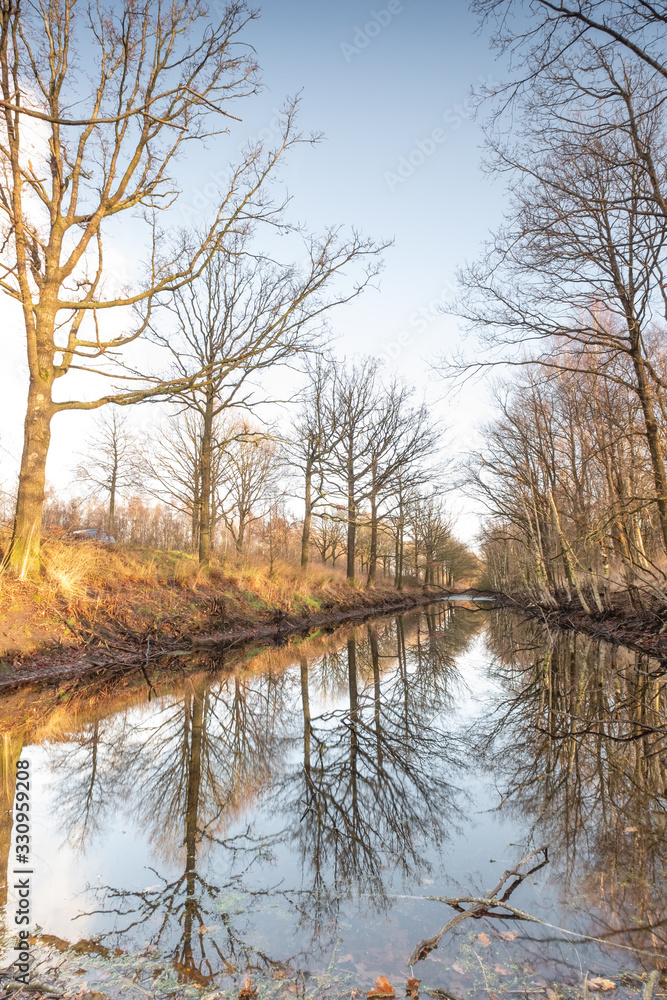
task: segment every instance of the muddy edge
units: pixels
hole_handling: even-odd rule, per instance
[[[201,653],[243,648],[257,641],[285,641],[291,637],[321,628],[331,628],[349,621],[364,620],[381,615],[390,615],[428,604],[446,602],[450,597],[475,599],[483,594],[473,590],[454,592],[430,590],[389,599],[386,594],[378,595],[378,604],[364,604],[305,616],[287,616],[279,621],[210,632],[200,635],[183,635],[161,648],[151,636],[152,645],[130,642],[116,653],[100,644],[91,649],[79,646],[45,648],[7,667],[0,677],[0,691],[7,692],[28,686],[42,686],[75,679],[109,676],[154,664],[156,660],[186,653]]]

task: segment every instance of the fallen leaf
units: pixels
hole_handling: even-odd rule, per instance
[[[368,997],[395,997],[395,991],[393,985],[389,982],[385,976],[380,976],[375,981],[375,988],[372,988],[367,994]]]
[[[460,974],[465,974],[465,968],[459,962],[455,962],[452,967],[454,971],[455,971]]]
[[[504,976],[511,975],[510,971],[500,964],[496,964],[494,967],[494,971],[498,974]]]
[[[499,937],[506,941],[510,941],[515,940],[518,936],[516,932],[512,931],[507,931],[505,932],[499,932]]]
[[[252,998],[257,996],[257,989],[252,987],[250,978],[246,978],[245,982],[238,995],[239,1000],[250,1000]]]
[[[624,833],[627,834],[634,833],[638,832],[638,827],[634,826],[629,826],[624,829]]]
[[[588,987],[595,991],[607,991],[616,989],[616,984],[611,980],[600,977],[597,977],[588,979]]]
[[[406,984],[406,994],[416,994],[418,990],[421,980],[414,977],[408,977]]]
[[[559,1000],[557,992],[550,987],[546,987],[546,992],[548,1000]]]
[[[481,944],[485,947],[490,946],[491,942],[489,936],[483,932],[479,934],[478,933],[477,937]]]

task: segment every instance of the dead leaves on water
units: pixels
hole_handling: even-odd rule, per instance
[[[375,981],[375,986],[367,993],[367,997],[371,1000],[378,1000],[378,998],[396,998],[396,991],[394,985],[388,981],[387,976],[381,975]],[[405,988],[405,993],[413,1000],[417,1000],[419,987],[421,980],[411,976],[407,980]]]
[[[239,1000],[254,1000],[257,996],[257,988],[253,987],[250,978],[246,978],[245,982],[238,995]]]
[[[392,998],[396,996],[394,986],[388,981],[386,977],[382,975],[375,980],[375,987],[370,990],[367,994],[367,998]]]

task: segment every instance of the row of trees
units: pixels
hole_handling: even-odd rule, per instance
[[[585,607],[603,607],[609,588],[626,587],[637,604],[642,588],[666,602],[667,532],[667,475],[664,450],[667,380],[664,339],[667,299],[664,277],[667,225],[666,14],[661,7],[617,0],[555,5],[539,0],[528,9],[509,0],[477,0],[475,7],[486,17],[501,19],[500,44],[512,49],[521,67],[515,82],[494,95],[498,103],[487,133],[492,167],[510,177],[511,202],[504,224],[490,244],[483,259],[464,270],[461,309],[491,353],[477,365],[509,364],[513,373],[498,388],[500,415],[486,430],[487,443],[468,471],[468,481],[494,516],[485,544],[492,583],[502,588],[528,589],[542,600],[576,599]],[[505,127],[508,107],[514,117],[511,138]]]
[[[256,401],[257,387],[248,388],[252,375],[315,345],[327,310],[358,295],[377,271],[379,246],[369,239],[333,228],[315,237],[286,218],[287,199],[273,183],[286,154],[303,140],[296,127],[297,101],[287,101],[274,141],[249,144],[237,160],[218,170],[213,194],[193,227],[176,226],[173,213],[183,199],[183,153],[213,143],[225,163],[224,139],[240,102],[258,91],[259,77],[252,47],[243,43],[243,31],[256,13],[242,0],[232,0],[216,9],[182,0],[164,6],[159,0],[125,0],[103,8],[76,0],[44,5],[0,3],[0,288],[25,341],[29,384],[22,455],[12,538],[3,562],[21,576],[38,573],[47,459],[53,418],[63,411],[99,408],[110,403],[126,406],[150,399],[175,401],[202,416],[204,431],[201,468],[203,516],[198,538],[204,561],[208,558],[211,430],[216,411],[232,403]],[[302,266],[277,259],[274,233],[287,237],[281,244]]]
[[[413,404],[413,391],[396,379],[384,385],[376,361],[365,359],[355,366],[323,357],[310,369],[297,416],[287,429],[270,429],[255,422],[240,406],[215,413],[209,432],[205,414],[192,407],[179,407],[162,425],[138,437],[120,411],[113,409],[98,422],[77,470],[77,497],[50,496],[45,509],[45,525],[65,530],[84,525],[103,528],[125,543],[195,551],[201,563],[207,563],[212,552],[264,556],[273,568],[276,559],[298,562],[305,568],[313,557],[333,566],[345,560],[348,579],[353,583],[360,570],[371,587],[377,581],[378,567],[401,588],[406,578],[430,585],[447,585],[476,572],[476,559],[455,537],[441,498],[435,492],[442,470],[434,463],[439,429],[430,423],[424,406]]]

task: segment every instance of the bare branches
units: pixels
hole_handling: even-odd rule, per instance
[[[531,916],[507,904],[507,900],[524,878],[536,872],[549,862],[546,846],[531,852],[518,862],[513,869],[505,871],[496,886],[484,897],[460,897],[456,898],[430,897],[426,898],[447,903],[459,912],[441,928],[439,932],[431,938],[419,942],[407,960],[409,966],[423,959],[437,947],[444,934],[466,918],[471,917],[506,915],[510,913],[522,919],[535,920]],[[520,872],[521,867],[538,855],[542,855],[542,860],[528,871]],[[507,911],[504,915],[490,912],[498,908]],[[460,904],[466,902],[471,904],[465,911]],[[498,899],[498,896],[505,887],[503,895]],[[515,880],[505,888],[510,879]]]

